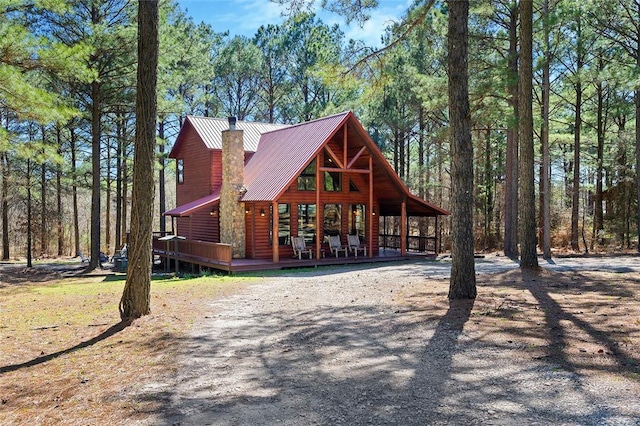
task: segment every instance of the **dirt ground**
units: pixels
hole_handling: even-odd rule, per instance
[[[638,305],[640,266],[638,257],[593,259],[560,259],[538,271],[521,272],[513,262],[497,256],[477,261],[479,296],[475,303],[447,303],[449,262],[413,262],[374,267],[295,272],[267,280],[233,296],[212,302],[208,316],[196,325],[179,356],[180,367],[173,381],[152,383],[143,388],[142,398],[163,398],[165,407],[154,423],[172,425],[298,425],[307,424],[330,425],[521,424],[640,425],[640,310]]]
[[[119,409],[118,423],[150,425],[368,425],[487,424],[640,425],[640,256],[559,258],[535,271],[523,271],[505,257],[489,256],[476,262],[478,297],[473,303],[448,303],[447,296],[450,263],[447,258],[378,265],[323,268],[287,272],[263,278],[208,299],[181,299],[182,306],[173,312],[171,339],[155,339],[162,329],[157,318],[143,319],[135,328],[136,336],[117,334],[114,339],[129,341],[135,337],[165,343],[152,352],[144,351],[139,356],[156,356],[153,365],[130,358],[129,366],[120,359],[118,372],[131,379],[126,386],[106,379],[113,376],[113,368],[92,372],[91,383],[114,387],[112,393],[96,397],[90,410]],[[2,404],[18,413],[18,405],[30,398],[6,393],[9,384],[47,368],[47,362],[9,372],[0,365],[0,393]],[[65,417],[51,417],[65,424],[110,424],[115,417],[88,416],[80,398],[75,410],[67,411]],[[110,354],[128,349],[107,338]],[[7,424],[56,424],[56,420],[42,420]],[[189,315],[192,325],[179,327]]]

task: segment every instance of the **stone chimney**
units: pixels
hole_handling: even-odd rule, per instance
[[[220,207],[219,211],[220,237],[221,243],[232,244],[232,258],[244,258],[246,251],[245,208],[244,203],[239,201],[245,192],[244,181],[244,159],[243,130],[236,129],[236,117],[229,117],[229,129],[222,132],[222,183],[220,195]]]

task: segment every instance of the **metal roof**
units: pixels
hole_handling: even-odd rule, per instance
[[[163,214],[169,216],[180,217],[189,216],[195,211],[214,204],[219,201],[220,197],[220,189],[218,188],[212,193],[206,196],[201,198],[177,207],[173,209],[167,211]]]
[[[211,150],[222,150],[222,131],[229,129],[228,119],[204,117],[187,116],[187,120],[192,124],[194,128],[200,136],[206,147]],[[244,148],[245,152],[256,152],[261,135],[266,132],[289,127],[289,125],[266,123],[255,123],[243,121],[237,121],[236,125],[237,129],[243,130]]]
[[[248,162],[245,168],[245,185],[248,189],[244,196],[242,201],[273,201],[311,161],[328,140],[352,114],[350,111],[338,114],[307,122],[263,134],[259,143],[259,148]]]
[[[250,202],[276,200],[315,157],[335,133],[348,121],[363,143],[367,146],[380,173],[387,176],[391,183],[396,189],[379,200],[382,215],[399,215],[401,200],[406,200],[409,213],[418,216],[448,215],[448,212],[410,193],[406,186],[398,176],[352,112],[344,112],[312,121],[289,126],[258,123],[239,122],[238,127],[244,130],[245,151],[254,152],[245,166],[245,186],[247,190],[241,201]],[[209,149],[221,149],[221,132],[228,128],[228,120],[188,116],[188,120]],[[166,216],[189,216],[195,211],[219,202],[219,188],[212,194],[165,212]]]

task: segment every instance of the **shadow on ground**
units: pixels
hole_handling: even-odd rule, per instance
[[[214,307],[214,314],[198,334],[182,342],[184,364],[175,383],[155,384],[144,389],[139,399],[159,401],[164,408],[156,413],[161,424],[182,425],[294,425],[307,424],[346,425],[503,424],[524,423],[593,425],[600,424],[636,424],[640,419],[640,404],[637,400],[639,364],[632,349],[620,346],[625,336],[615,333],[615,324],[625,319],[624,301],[638,297],[629,285],[598,281],[580,274],[563,275],[556,272],[511,270],[479,281],[481,297],[473,303],[447,303],[444,289],[434,284],[429,292],[415,293],[399,302],[345,306],[318,306],[312,309],[279,308],[268,287],[262,292],[234,298]],[[608,309],[620,300],[619,312],[609,311],[606,321],[595,321],[599,309]],[[581,352],[580,342],[591,349]]]

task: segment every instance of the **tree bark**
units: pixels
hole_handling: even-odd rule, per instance
[[[10,173],[10,166],[7,154],[4,152],[0,154],[0,158],[2,170],[2,224],[3,228],[2,241],[2,246],[3,250],[2,255],[2,260],[9,260],[10,256],[10,250],[8,210],[8,200],[9,188],[8,181]]]
[[[106,148],[107,153],[106,162],[105,203],[105,235],[106,253],[109,254],[111,253],[111,211],[112,193],[111,186],[112,182],[111,171],[111,147],[110,143],[107,143]]]
[[[541,135],[542,153],[541,184],[542,190],[540,195],[542,199],[541,207],[542,225],[542,244],[543,258],[547,260],[551,259],[550,228],[550,199],[551,195],[550,186],[550,164],[549,141],[550,77],[550,68],[551,56],[549,34],[550,33],[548,21],[549,7],[549,1],[545,0],[543,5],[544,21],[544,57],[542,91],[542,128]]]
[[[450,300],[459,299],[474,299],[477,294],[475,275],[473,227],[473,147],[471,137],[470,110],[468,92],[468,22],[469,0],[449,0],[448,39],[448,82],[452,188],[451,206],[452,246],[452,266],[448,296]]]
[[[132,201],[131,239],[128,252],[129,260],[127,279],[120,303],[120,316],[123,321],[130,321],[150,312],[151,250],[154,198],[154,173],[157,100],[156,95],[158,52],[158,0],[138,0],[138,57],[136,115],[136,140],[134,158],[134,167]]]
[[[79,227],[79,219],[77,186],[77,168],[76,137],[74,124],[72,121],[69,126],[70,138],[71,164],[72,190],[73,216],[74,238],[74,245],[75,255],[77,256],[81,253]]]
[[[64,238],[63,215],[62,192],[62,166],[59,162],[56,167],[56,213],[57,245],[57,256],[62,256],[64,251]],[[62,159],[62,148],[61,127],[58,123],[56,126],[57,152],[58,156]]]
[[[521,0],[520,5],[520,39],[521,43],[519,77],[519,129],[520,159],[519,163],[520,201],[519,205],[520,215],[520,238],[521,246],[520,267],[538,267],[536,247],[536,225],[534,179],[533,115],[532,106],[532,87],[533,75],[532,42],[533,0]]]
[[[102,100],[101,85],[100,81],[96,80],[91,83],[91,98],[92,102],[91,111],[91,135],[92,157],[92,184],[91,209],[90,250],[90,260],[86,271],[95,270],[100,264],[101,214],[101,210],[100,195],[101,197],[100,176],[101,140],[101,104]],[[98,5],[92,5],[92,24],[99,24]]]
[[[507,143],[505,163],[505,201],[504,251],[505,255],[513,259],[518,258],[518,138],[518,130],[517,119],[519,115],[518,108],[518,55],[517,51],[518,35],[517,29],[518,11],[518,4],[514,1],[511,7],[509,32],[510,36],[509,46],[508,69],[510,77],[507,89],[509,96],[508,102],[512,110],[513,117],[507,131]]]
[[[159,184],[159,217],[160,231],[163,236],[166,231],[166,222],[164,214],[166,210],[166,192],[165,185],[166,187],[165,176],[165,134],[164,130],[165,124],[163,118],[159,123],[158,128],[158,138],[160,142],[158,147],[159,151],[158,159],[159,165],[159,174],[158,178]]]
[[[46,161],[43,161],[40,168],[40,199],[41,203],[40,210],[40,218],[41,222],[40,226],[40,252],[42,256],[48,253],[48,238],[47,213],[46,209],[47,203],[47,188],[46,169],[47,171]],[[46,131],[44,126],[40,126],[43,146],[42,151],[44,158],[44,145],[46,145]]]

